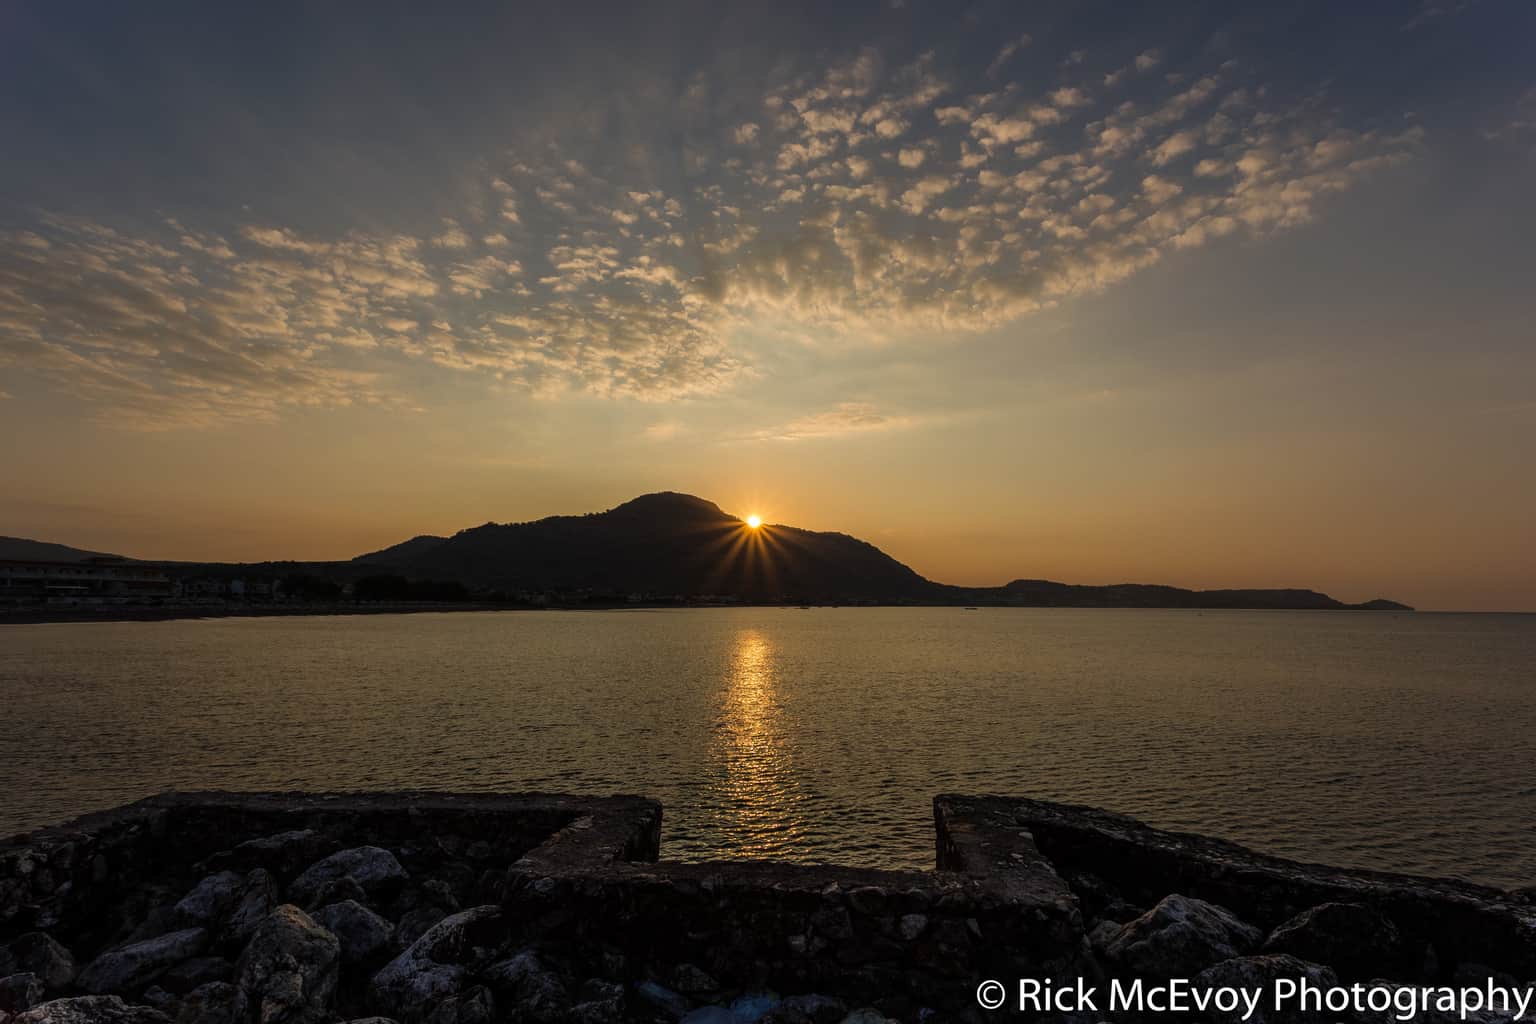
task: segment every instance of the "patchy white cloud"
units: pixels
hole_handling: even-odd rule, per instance
[[[1001,48],[989,65],[986,72],[989,78],[998,78],[1015,55],[1032,42],[1032,37],[1026,33],[1007,43]]]
[[[402,368],[422,361],[546,399],[576,393],[651,402],[723,392],[754,373],[741,332],[778,332],[813,346],[862,345],[900,336],[936,337],[992,329],[1068,298],[1105,288],[1177,251],[1240,235],[1258,237],[1309,222],[1327,198],[1414,154],[1421,132],[1359,127],[1301,96],[1288,104],[1229,64],[1172,77],[1153,74],[1164,56],[1148,50],[1109,74],[1084,59],[1052,63],[1058,79],[1032,92],[1004,79],[1024,40],[1016,39],[994,74],[939,67],[932,55],[892,65],[871,49],[815,72],[786,73],[737,109],[721,108],[701,79],[677,116],[708,127],[686,136],[675,173],[547,139],[489,163],[474,201],[419,236],[361,232],[330,238],[292,226],[250,223],[218,230],[172,222],[141,237],[70,218],[49,218],[0,238],[0,362],[39,374],[125,421],[158,425],[279,416],[285,407],[401,402],[390,383]],[[887,427],[900,420],[854,402],[778,431],[782,437]],[[1138,75],[1135,89],[1108,90],[1103,83],[1119,73]]]
[[[1448,16],[1460,13],[1473,5],[1477,0],[1421,0],[1419,8],[1413,16],[1400,27],[1405,32],[1416,30]]]
[[[797,418],[782,425],[754,432],[746,439],[764,441],[797,441],[833,438],[907,428],[919,423],[916,417],[886,414],[870,403],[858,402],[843,402],[831,409]]]
[[[651,423],[644,428],[643,435],[646,439],[653,441],[664,441],[671,440],[686,432],[684,425],[675,420],[664,420]]]

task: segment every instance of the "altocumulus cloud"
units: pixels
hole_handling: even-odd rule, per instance
[[[856,402],[843,402],[831,409],[798,418],[778,427],[759,431],[748,436],[746,440],[773,441],[796,441],[827,438],[908,428],[918,424],[919,419],[911,416],[886,414],[870,403]]]
[[[868,49],[809,74],[787,73],[744,101],[739,84],[695,76],[676,112],[686,174],[654,181],[622,160],[580,159],[557,139],[500,157],[462,211],[421,237],[359,233],[322,239],[292,225],[189,226],[170,219],[151,237],[54,214],[4,236],[0,264],[0,362],[40,374],[125,425],[159,427],[278,416],[289,406],[411,405],[390,383],[402,364],[421,360],[546,398],[573,392],[623,399],[660,400],[725,392],[756,371],[737,340],[744,328],[816,345],[866,345],[913,334],[963,334],[997,327],[1073,296],[1105,288],[1177,250],[1292,228],[1316,217],[1323,200],[1416,153],[1421,132],[1355,126],[1305,96],[1285,103],[1232,62],[1171,75],[1154,49],[1107,69],[1074,55],[1059,62],[1058,81],[1030,93],[1006,76],[1035,46],[1021,36],[984,69],[942,68],[931,55],[897,64]],[[787,439],[899,426],[864,406],[846,405],[768,433]]]

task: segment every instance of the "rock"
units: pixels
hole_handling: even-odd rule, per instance
[[[287,877],[335,850],[338,844],[332,839],[313,830],[304,829],[284,832],[243,842],[230,851],[225,851],[208,859],[207,867],[247,871],[259,867]]]
[[[738,1018],[751,1024],[778,1007],[781,1001],[777,994],[768,992],[746,994],[733,1001],[729,1008]]]
[[[693,964],[683,963],[673,969],[671,977],[673,987],[684,993],[697,996],[717,991],[721,987],[715,978]]]
[[[237,964],[238,985],[259,1024],[315,1021],[327,1015],[337,985],[340,951],[338,939],[294,905],[280,905],[256,930]]]
[[[157,985],[152,985],[142,993],[141,998],[143,1003],[161,1011],[174,1019],[179,1009],[180,1001],[176,996]]]
[[[23,1012],[43,1001],[45,986],[41,979],[33,973],[25,972],[10,975],[0,979],[0,1014]]]
[[[1124,926],[1103,948],[1107,959],[1142,976],[1158,978],[1189,978],[1210,966],[1251,952],[1264,937],[1259,930],[1241,921],[1227,909],[1200,900],[1173,894],[1165,898],[1150,911]]]
[[[567,1012],[566,1019],[575,1024],[618,1024],[625,1020],[625,994],[623,986],[598,979],[590,979],[582,985],[575,1005]]]
[[[898,932],[905,941],[913,941],[927,929],[928,919],[926,915],[918,913],[912,913],[901,916],[898,923]]]
[[[692,1011],[681,1019],[681,1024],[744,1024],[741,1020],[728,1009],[718,1006],[704,1006]]]
[[[448,997],[432,1008],[426,1020],[427,1024],[491,1024],[495,1019],[494,1001],[489,989],[482,985],[476,985],[457,995]]]
[[[208,943],[208,932],[202,928],[189,928],[148,939],[103,954],[79,973],[78,986],[87,992],[95,994],[130,991],[148,983],[170,968],[201,953]]]
[[[1491,982],[1494,986],[1511,989],[1522,988],[1518,980],[1512,975],[1484,964],[1469,962],[1458,963],[1452,974],[1451,983],[1459,987],[1483,987]]]
[[[565,987],[557,976],[545,966],[533,951],[524,951],[511,958],[494,964],[484,972],[486,980],[508,995],[507,1005],[515,1007],[519,1014],[534,1019],[554,1018],[570,1003]]]
[[[303,903],[312,903],[326,883],[349,877],[356,881],[369,895],[396,888],[406,880],[407,876],[397,859],[387,850],[374,846],[363,846],[337,852],[313,864],[293,881],[289,889],[290,899]]]
[[[850,906],[857,912],[863,915],[870,916],[878,915],[884,908],[887,898],[885,891],[876,886],[861,886],[850,890],[847,897]]]
[[[244,877],[238,901],[230,912],[218,937],[218,944],[231,951],[244,946],[259,926],[276,908],[280,903],[278,888],[275,878],[266,869],[254,868]]]
[[[584,982],[580,987],[576,998],[582,1002],[623,1002],[625,993],[622,985],[599,978],[592,978]]]
[[[1124,926],[1113,920],[1100,920],[1087,932],[1087,938],[1091,949],[1101,954],[1108,945],[1121,931]]]
[[[421,887],[420,896],[421,906],[434,906],[450,912],[455,912],[462,908],[450,885],[442,879],[433,878],[426,881]]]
[[[1272,996],[1275,981],[1282,978],[1305,979],[1317,988],[1327,988],[1338,984],[1338,977],[1331,968],[1307,962],[1286,954],[1269,954],[1235,958],[1205,969],[1192,980],[1195,989],[1210,989],[1228,987],[1261,991],[1263,995],[1246,1024],[1312,1024],[1317,1014],[1292,1008],[1276,1012]],[[1206,1019],[1214,1024],[1243,1024],[1241,1007],[1234,1013],[1226,1014],[1214,1009],[1206,1012]]]
[[[401,948],[407,947],[434,926],[449,916],[444,909],[429,906],[415,908],[402,916],[395,928],[394,941]]]
[[[623,1024],[627,1019],[624,1015],[622,1002],[604,1001],[584,1001],[571,1007],[562,1020],[571,1024]]]
[[[1329,965],[1344,979],[1350,981],[1400,973],[1405,964],[1405,947],[1400,933],[1392,921],[1373,907],[1355,903],[1326,903],[1308,909],[1276,927],[1262,947],[1265,953],[1289,953],[1301,959]]]
[[[183,995],[208,983],[229,981],[233,974],[233,964],[224,958],[204,956],[191,958],[169,969],[158,979],[158,983],[170,992]]]
[[[23,972],[36,975],[47,989],[61,989],[73,983],[77,973],[77,965],[70,951],[44,932],[30,932],[17,937],[6,948],[11,967],[7,973]]]
[[[173,913],[178,923],[188,926],[198,926],[211,928],[228,913],[240,896],[242,887],[242,877],[234,872],[225,870],[205,877],[174,906]]]
[[[889,1019],[882,1013],[872,1008],[863,1008],[854,1011],[843,1018],[841,1024],[890,1024]]]
[[[380,957],[388,949],[395,930],[390,923],[357,901],[348,900],[323,907],[314,913],[314,920],[338,938],[343,963],[364,963]]]
[[[847,1015],[847,1006],[841,1000],[817,994],[803,994],[786,998],[779,1009],[798,1013],[815,1024],[834,1024]]]
[[[457,995],[465,983],[466,971],[462,965],[472,954],[478,939],[490,939],[500,918],[499,907],[488,905],[470,909],[443,919],[419,937],[403,952],[377,973],[370,982],[370,995],[378,1007],[406,1021],[422,1021],[441,1000]]]
[[[635,990],[638,996],[647,1003],[667,1013],[675,1018],[682,1018],[690,1011],[691,1003],[686,997],[653,981],[646,980],[636,985]]]
[[[362,885],[354,878],[349,875],[324,882],[315,893],[306,901],[307,905],[321,906],[348,901],[366,905],[369,900],[369,895]]]
[[[243,992],[235,984],[219,981],[201,985],[187,994],[183,999],[176,1018],[176,1024],[243,1024],[247,1014],[248,1003]]]
[[[149,1006],[127,1004],[120,997],[95,995],[58,999],[43,1003],[14,1017],[11,1024],[169,1024],[170,1018],[163,1013]]]

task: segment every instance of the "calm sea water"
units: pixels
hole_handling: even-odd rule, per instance
[[[644,793],[665,802],[664,856],[686,859],[755,856],[923,869],[932,865],[931,795],[944,791],[1008,793],[1099,805],[1166,827],[1223,836],[1278,854],[1339,864],[1448,875],[1507,885],[1536,883],[1536,616],[998,609],[725,609],[482,613],[0,626],[0,833],[7,834],[170,788],[420,788]]]

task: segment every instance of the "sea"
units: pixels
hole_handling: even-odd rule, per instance
[[[933,866],[932,797],[945,792],[1015,795],[1103,807],[1164,828],[1219,836],[1273,854],[1321,863],[1460,878],[1508,887],[1536,884],[1536,615],[981,608],[745,608],[519,611],[0,625],[0,836],[168,790],[454,790],[645,794],[663,802],[663,857],[684,860],[759,858],[926,870]]]

